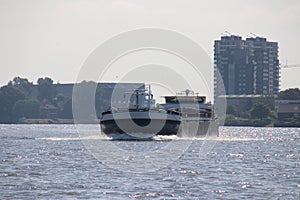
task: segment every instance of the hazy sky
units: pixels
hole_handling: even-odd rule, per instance
[[[188,36],[202,46],[213,60],[213,42],[221,36],[225,31],[245,37],[251,32],[279,43],[279,58],[281,63],[288,60],[288,64],[300,64],[300,0],[250,0],[246,1],[240,0],[211,0],[207,1],[191,0],[108,0],[104,1],[96,0],[0,0],[0,85],[4,85],[15,76],[25,77],[35,83],[38,77],[48,76],[61,83],[70,82],[75,82],[78,73],[84,61],[95,48],[114,35],[134,29],[147,27],[162,28],[173,30]],[[290,87],[300,87],[300,67],[282,69],[281,90]]]

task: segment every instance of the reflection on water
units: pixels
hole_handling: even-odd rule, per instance
[[[0,199],[75,199],[79,198],[86,199],[126,199],[131,198],[148,199],[152,198],[163,199],[300,199],[300,128],[261,128],[239,127],[221,127],[219,138],[179,138],[175,136],[155,136],[151,141],[129,141],[125,138],[114,140],[100,134],[87,138],[79,138],[75,128],[71,125],[0,125]],[[100,140],[102,144],[112,142],[125,151],[145,153],[145,163],[147,159],[147,152],[153,151],[166,145],[172,141],[179,145],[187,140],[192,141],[191,145],[181,157],[173,163],[157,171],[149,173],[127,173],[109,168],[93,157],[82,144],[80,140]],[[199,150],[206,139],[218,141],[206,157],[199,157]],[[130,162],[133,157],[123,157],[123,162]],[[93,127],[87,125],[87,131]]]

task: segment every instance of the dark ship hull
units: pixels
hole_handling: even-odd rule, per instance
[[[150,137],[156,135],[176,135],[179,130],[181,122],[181,116],[177,113],[163,111],[163,112],[152,110],[154,111],[141,111],[135,110],[137,111],[119,112],[113,113],[109,112],[107,113],[103,113],[100,122],[102,132],[107,135],[112,134],[125,134],[136,137],[141,138]]]

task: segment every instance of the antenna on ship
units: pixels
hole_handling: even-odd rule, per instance
[[[186,90],[181,92],[181,94],[185,93],[186,96],[189,96],[189,94],[194,95],[194,91],[187,89]]]
[[[185,91],[187,97],[189,95],[190,91],[191,90],[187,89]]]
[[[149,84],[148,88],[149,86],[149,94],[153,93],[151,91],[151,85]]]

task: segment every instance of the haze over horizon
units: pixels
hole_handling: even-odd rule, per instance
[[[207,53],[213,62],[213,48],[214,40],[220,39],[222,33],[229,32],[235,35],[239,35],[245,38],[253,33],[261,37],[265,37],[270,41],[279,42],[279,59],[282,64],[300,64],[299,48],[300,44],[300,1],[296,0],[252,1],[243,1],[233,0],[223,1],[219,0],[207,1],[173,1],[119,0],[105,1],[83,0],[47,0],[43,1],[33,0],[22,1],[0,0],[0,44],[1,57],[0,62],[0,86],[5,85],[16,76],[24,77],[35,83],[39,77],[51,77],[55,82],[66,83],[75,82],[81,66],[93,50],[105,41],[118,34],[135,29],[149,27],[173,30],[190,38],[199,44]],[[300,67],[286,68],[281,70],[281,89],[300,87]]]

